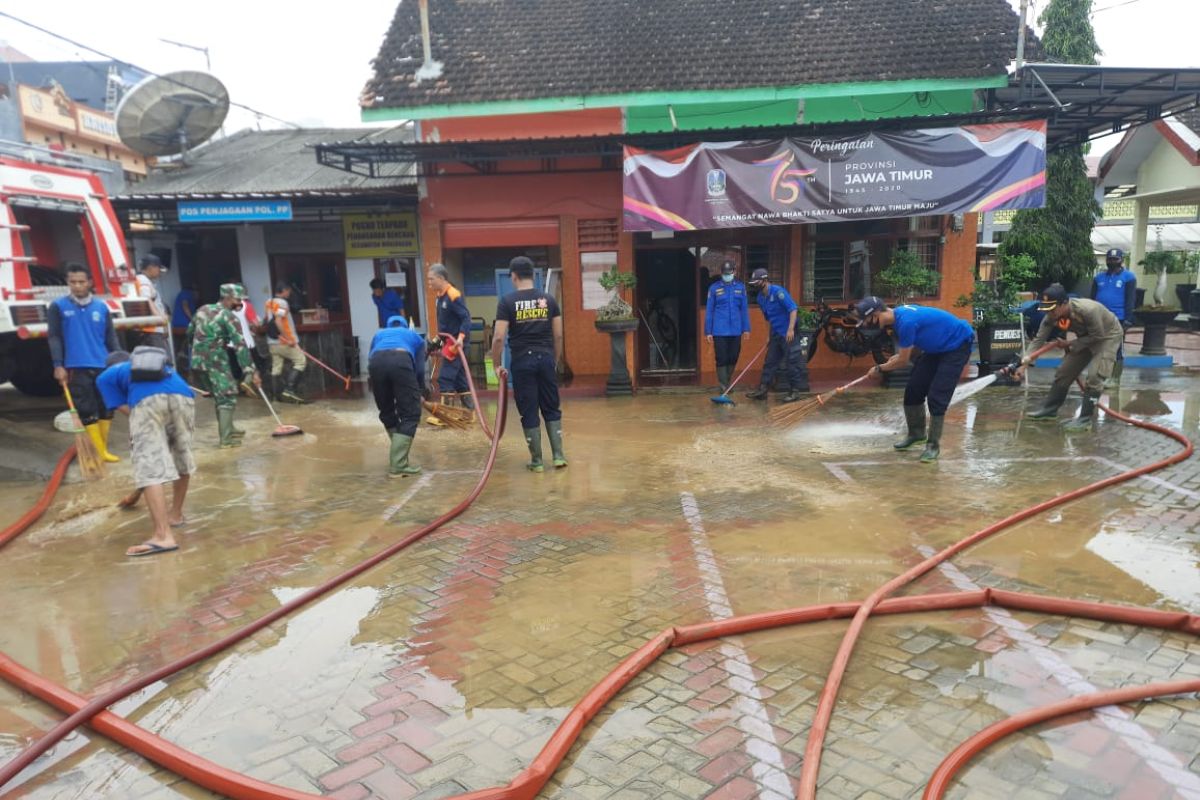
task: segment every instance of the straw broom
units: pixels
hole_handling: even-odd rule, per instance
[[[778,406],[770,412],[770,417],[773,423],[780,426],[789,426],[797,423],[819,410],[832,399],[872,376],[872,370],[867,373],[852,381],[822,394],[817,395],[805,401]]]
[[[68,404],[75,440],[76,453],[81,472],[85,480],[97,480],[104,477],[103,464],[93,442],[87,432],[76,409],[68,387],[65,383],[61,385]]]
[[[470,428],[474,421],[474,414],[470,409],[447,406],[443,404],[427,401],[422,401],[423,408],[436,419],[448,426],[457,429],[464,430]]]

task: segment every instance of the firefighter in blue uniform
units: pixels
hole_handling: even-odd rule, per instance
[[[436,343],[431,340],[430,345],[441,350],[442,362],[438,378],[438,388],[446,404],[451,405],[451,399],[457,397],[466,408],[473,409],[474,405],[470,394],[463,354],[463,348],[470,334],[471,316],[461,292],[450,283],[447,268],[441,264],[432,264],[428,271],[428,283],[436,296],[437,333],[446,333],[455,337],[454,343],[447,342],[439,336]]]
[[[1106,271],[1095,276],[1092,283],[1090,297],[1103,305],[1117,317],[1123,329],[1127,330],[1133,323],[1133,315],[1136,302],[1136,275],[1124,267],[1124,252],[1117,247],[1106,251]],[[1111,379],[1118,382],[1123,369],[1123,344],[1118,349],[1117,358]]]
[[[751,274],[750,289],[757,292],[757,301],[770,329],[770,336],[766,359],[758,388],[747,393],[747,397],[754,399],[765,399],[777,371],[782,362],[788,390],[781,400],[786,403],[798,400],[801,392],[808,392],[807,344],[804,338],[796,335],[797,313],[798,307],[788,292],[781,286],[770,284],[767,269],[758,268]]]
[[[724,261],[721,270],[721,280],[712,284],[708,291],[705,321],[705,335],[708,342],[714,346],[717,377],[722,391],[727,391],[740,354],[742,338],[748,338],[750,331],[747,290],[744,284],[735,278],[736,266],[733,261]]]

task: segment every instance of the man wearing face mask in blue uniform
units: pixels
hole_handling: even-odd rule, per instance
[[[741,340],[749,337],[750,329],[747,292],[744,284],[735,278],[736,266],[733,261],[724,261],[721,270],[721,280],[712,284],[708,291],[705,321],[705,335],[708,342],[714,346],[717,378],[723,393],[727,390],[740,354]]]

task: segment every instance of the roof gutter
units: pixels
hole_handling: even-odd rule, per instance
[[[801,85],[786,87],[763,87],[727,90],[666,91],[572,96],[403,107],[363,108],[360,118],[365,122],[452,118],[523,114],[619,107],[623,108],[712,103],[758,102],[935,91],[943,90],[1000,88],[1009,85],[1007,72],[992,76],[971,78],[927,79]]]

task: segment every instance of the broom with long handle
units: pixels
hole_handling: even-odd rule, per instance
[[[76,453],[82,475],[87,480],[98,480],[104,476],[103,464],[93,442],[87,432],[76,409],[68,385],[64,382],[62,387],[69,409],[71,422],[74,429]]]
[[[735,405],[735,403],[728,395],[757,361],[767,348],[769,344],[768,340],[757,352],[720,395],[716,396],[710,397],[711,402],[718,404],[731,405]]]

